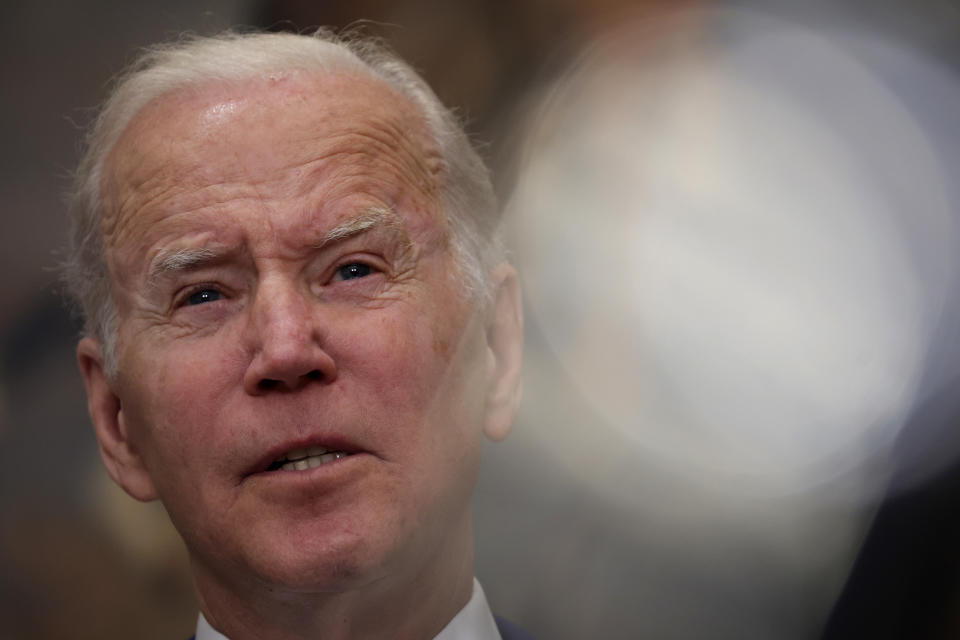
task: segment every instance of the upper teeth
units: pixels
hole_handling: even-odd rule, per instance
[[[331,451],[323,447],[316,446],[304,449],[291,450],[276,460],[275,463],[280,465],[280,469],[289,471],[296,470],[304,470],[316,467],[321,465],[346,456],[347,454],[341,451]]]

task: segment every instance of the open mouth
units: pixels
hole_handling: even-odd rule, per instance
[[[345,451],[331,450],[317,446],[303,449],[292,450],[280,456],[269,465],[266,471],[302,471],[320,466],[351,455]]]

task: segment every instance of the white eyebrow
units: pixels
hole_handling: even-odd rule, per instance
[[[209,248],[181,248],[160,253],[152,262],[149,271],[149,278],[154,279],[172,273],[188,270],[216,260],[221,254]]]
[[[366,210],[356,216],[338,224],[327,232],[317,247],[321,248],[325,245],[351,237],[375,227],[382,227],[400,234],[404,241],[409,242],[406,236],[402,221],[392,210],[374,207]]]
[[[330,229],[316,246],[319,250],[329,244],[349,238],[374,228],[382,228],[394,233],[405,246],[410,244],[402,220],[392,210],[380,208],[370,208],[351,218],[344,221]],[[149,267],[149,278],[154,279],[167,275],[192,269],[212,263],[222,258],[223,252],[208,248],[179,248],[160,252]]]

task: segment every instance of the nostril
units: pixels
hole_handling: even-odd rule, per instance
[[[278,379],[264,378],[257,383],[258,390],[262,392],[284,389],[296,389],[305,381],[321,381],[326,379],[325,373],[317,369],[314,369],[303,375],[297,380],[286,381]]]

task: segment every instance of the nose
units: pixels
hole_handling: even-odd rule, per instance
[[[332,382],[336,376],[336,364],[323,345],[325,334],[316,302],[289,283],[262,282],[253,299],[245,338],[253,355],[244,376],[244,389],[251,396],[295,391],[311,384]]]

